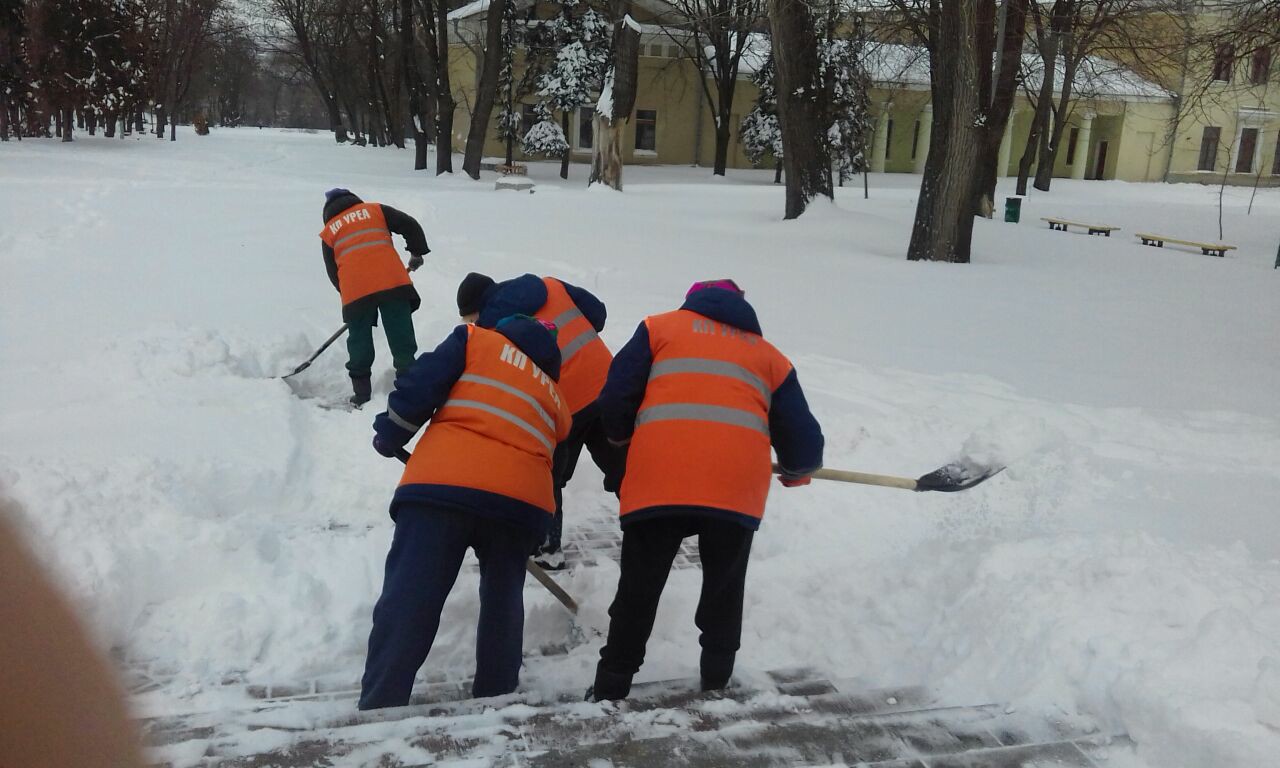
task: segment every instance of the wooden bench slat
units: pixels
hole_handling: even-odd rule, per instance
[[[1117,231],[1122,229],[1116,226],[1091,224],[1062,219],[1047,217],[1041,217],[1041,220],[1054,224],[1068,225],[1081,227],[1099,231],[1104,230]]]
[[[1185,240],[1161,235],[1145,233],[1135,233],[1135,237],[1146,240],[1173,243],[1202,248],[1216,250],[1235,250],[1239,248],[1232,245],[1209,243]]]

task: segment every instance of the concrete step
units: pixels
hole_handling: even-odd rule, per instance
[[[724,766],[791,766],[848,764],[926,768],[1093,768],[1089,751],[1111,736],[1021,715],[996,705],[945,706],[924,686],[860,691],[853,682],[826,679],[809,670],[779,670],[727,691],[702,693],[693,679],[637,685],[630,700],[616,704],[583,703],[579,690],[550,695],[529,692],[485,700],[449,698],[374,712],[355,712],[353,698],[266,700],[244,711],[197,714],[148,721],[143,724],[157,764],[168,766],[272,766],[359,765],[406,766],[465,760],[493,766]]]

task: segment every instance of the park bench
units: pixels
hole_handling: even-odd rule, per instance
[[[1158,247],[1163,247],[1166,242],[1178,244],[1201,249],[1203,255],[1213,255],[1224,258],[1226,251],[1238,249],[1235,246],[1217,243],[1208,243],[1179,239],[1157,234],[1141,233],[1134,233],[1141,240],[1143,245]]]
[[[1120,230],[1122,228],[1113,226],[1090,224],[1055,218],[1041,217],[1041,220],[1046,221],[1049,225],[1050,229],[1067,232],[1069,226],[1074,226],[1086,229],[1089,235],[1095,235],[1099,234],[1109,237],[1111,232]]]

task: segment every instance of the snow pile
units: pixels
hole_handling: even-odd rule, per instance
[[[434,250],[414,280],[425,302],[414,320],[421,349],[432,348],[455,325],[454,288],[466,272],[554,274],[596,292],[610,305],[605,340],[618,349],[644,315],[674,307],[692,280],[731,276],[746,288],[768,336],[791,356],[828,439],[828,466],[915,477],[965,454],[1009,469],[967,494],[918,494],[829,483],[775,493],[753,549],[740,673],[808,664],[869,686],[935,684],[957,705],[1001,700],[1131,734],[1136,766],[1264,765],[1280,752],[1280,529],[1274,518],[1280,491],[1280,344],[1274,233],[1280,190],[1260,190],[1249,216],[1249,189],[1225,191],[1226,239],[1241,248],[1228,259],[1054,232],[1030,224],[1045,214],[1204,238],[1217,233],[1216,189],[1055,180],[1054,193],[1027,198],[1022,226],[978,221],[974,265],[909,264],[904,259],[918,177],[872,175],[870,201],[856,184],[795,222],[781,222],[782,193],[769,172],[734,172],[710,185],[701,169],[628,168],[625,194],[585,190],[580,166],[562,183],[555,163],[529,165],[541,195],[494,195],[488,186],[412,173],[406,152],[336,148],[323,134],[221,129],[199,142],[77,140],[71,147],[36,140],[0,145],[0,205],[23,227],[0,237],[0,482],[26,509],[20,524],[125,664],[152,673],[163,687],[144,702],[150,711],[233,707],[244,693],[227,683],[357,682],[391,528],[385,509],[401,469],[368,447],[373,409],[352,414],[318,407],[348,393],[341,341],[298,378],[280,380],[339,325],[338,299],[323,274],[317,239],[323,190],[340,185],[418,216]],[[583,606],[578,629],[536,583],[527,588],[525,687],[550,692],[586,689],[618,573],[608,564],[559,577]],[[670,578],[641,680],[696,674],[698,572],[681,570]],[[464,568],[424,673],[459,681],[472,672],[477,577]],[[567,494],[568,521],[610,515],[616,506],[585,459]],[[389,355],[379,339],[375,397],[390,389]]]

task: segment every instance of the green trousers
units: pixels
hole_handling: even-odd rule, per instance
[[[409,301],[386,301],[370,308],[350,321],[347,342],[349,357],[347,368],[352,379],[370,377],[375,356],[373,333],[380,311],[383,326],[393,358],[393,363],[398,375],[408,369],[415,360],[417,348],[412,318],[412,310]]]

